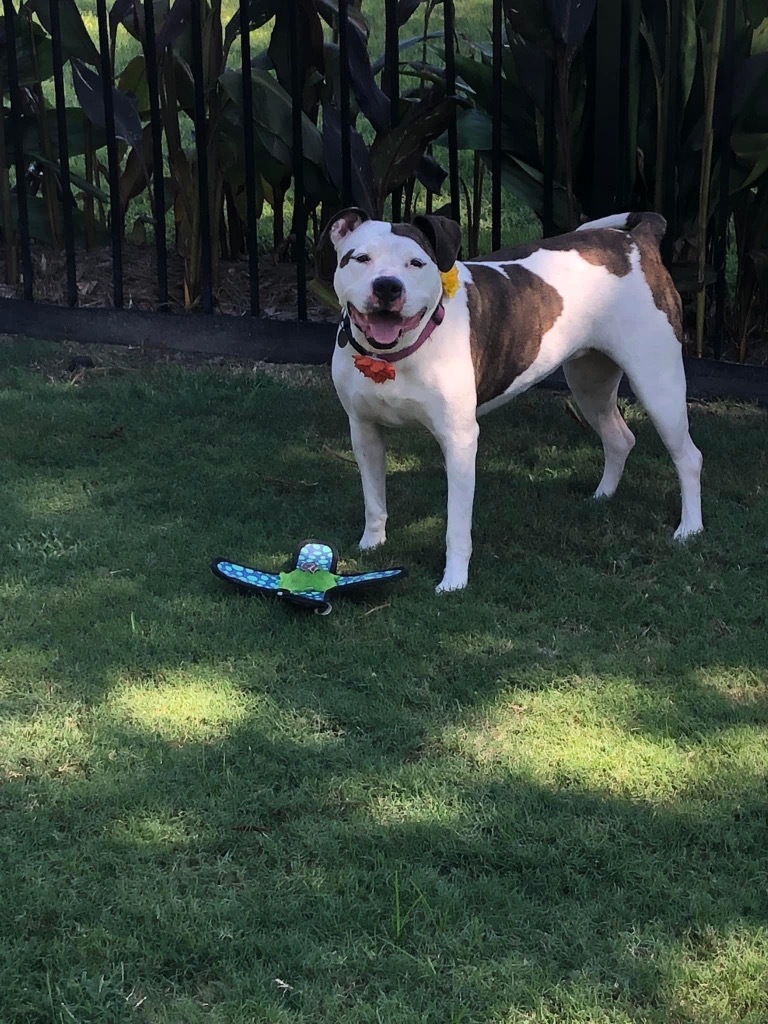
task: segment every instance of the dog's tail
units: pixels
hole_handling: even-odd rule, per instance
[[[658,246],[665,235],[667,225],[664,217],[654,212],[626,212],[605,217],[587,222],[579,226],[576,230],[579,231],[606,228],[612,228],[631,232],[640,226],[649,231]]]

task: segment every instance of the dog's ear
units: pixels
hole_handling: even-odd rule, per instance
[[[414,217],[412,222],[428,239],[435,253],[436,262],[441,272],[449,271],[455,263],[462,242],[462,231],[460,225],[455,221],[446,217],[434,215],[419,215]]]
[[[333,215],[323,230],[318,241],[315,252],[315,263],[318,276],[323,280],[329,281],[333,279],[334,272],[336,268],[336,250],[343,239],[369,218],[367,213],[360,208],[349,207]]]

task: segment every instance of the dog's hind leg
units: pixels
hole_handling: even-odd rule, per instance
[[[361,550],[365,550],[379,546],[385,542],[387,514],[386,503],[386,451],[383,433],[380,427],[375,423],[350,416],[350,432],[353,450],[360,471],[365,507],[365,529],[359,543]]]
[[[626,460],[635,443],[634,436],[627,426],[617,406],[617,393],[623,370],[611,359],[599,351],[592,351],[584,355],[567,361],[563,366],[566,379],[578,406],[587,421],[599,435],[603,446],[605,459],[603,476],[593,496],[598,499],[611,497],[616,490],[622,475]]]
[[[700,479],[703,458],[690,436],[686,398],[686,381],[682,356],[682,347],[668,324],[649,331],[637,332],[637,336],[628,335],[622,339],[623,365],[635,394],[644,407],[655,426],[675,465],[680,485],[682,510],[680,523],[674,535],[675,540],[682,540],[703,530]]]

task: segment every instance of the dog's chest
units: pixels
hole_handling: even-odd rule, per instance
[[[418,374],[413,373],[413,368],[398,369],[395,379],[377,383],[367,378],[358,370],[349,354],[337,348],[334,354],[332,368],[333,381],[340,399],[347,413],[362,419],[368,419],[389,426],[398,426],[414,422],[425,422],[425,404],[430,404],[429,399],[431,388]]]

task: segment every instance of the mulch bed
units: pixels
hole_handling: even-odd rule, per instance
[[[259,262],[259,296],[262,315],[272,319],[292,320],[296,317],[297,287],[296,268],[292,263],[261,255]],[[155,248],[124,243],[122,247],[124,306],[150,312],[158,309]],[[110,247],[88,251],[77,251],[76,267],[79,306],[113,308],[112,256]],[[33,252],[34,296],[36,301],[67,305],[66,257],[63,252],[37,246]],[[221,262],[215,292],[216,311],[226,314],[243,315],[250,311],[250,287],[247,256],[234,261]],[[176,252],[168,251],[168,283],[170,308],[174,312],[184,312],[183,261]],[[338,312],[324,303],[308,289],[307,296],[307,316],[312,321],[333,322],[338,320]],[[7,297],[22,297],[21,286],[0,285],[0,295]],[[0,251],[0,281],[5,280],[5,255]],[[307,278],[311,280],[314,270],[308,265]]]

